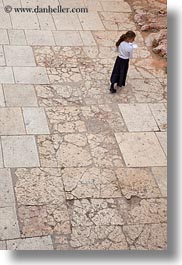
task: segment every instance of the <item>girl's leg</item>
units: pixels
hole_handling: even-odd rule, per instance
[[[111,83],[110,90],[111,93],[116,93],[116,89],[114,87],[114,83]]]

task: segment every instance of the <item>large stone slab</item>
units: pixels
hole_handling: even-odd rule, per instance
[[[14,79],[13,72],[11,67],[0,67],[0,83],[5,84],[10,84],[14,83]]]
[[[149,106],[158,125],[161,131],[166,131],[167,129],[167,111],[165,105],[161,103],[162,104],[149,104]]]
[[[17,30],[9,29],[8,32],[10,43],[10,45],[27,45],[27,43],[24,30]]]
[[[78,16],[80,20],[80,22],[84,30],[104,30],[104,27],[100,18],[97,12],[91,12],[87,13],[79,13]]]
[[[14,67],[13,69],[15,77],[16,83],[25,84],[49,84],[49,80],[47,75],[46,70],[44,67]]]
[[[36,66],[36,65],[33,53],[32,48],[28,46],[4,46],[5,55],[7,64],[7,66]]]
[[[127,167],[140,167],[161,166],[166,166],[167,162],[166,157],[160,145],[156,136],[153,132],[144,133],[138,132],[140,133],[116,133],[115,135]]]
[[[5,100],[3,91],[2,86],[1,84],[0,87],[0,107],[5,107]]]
[[[34,46],[35,45],[39,45],[43,46],[47,45],[54,46],[55,44],[55,42],[51,31],[45,30],[25,30],[25,33],[27,40],[28,45]]]
[[[0,190],[0,207],[5,207],[14,205],[15,201],[14,194],[13,185],[11,177],[11,174],[9,169],[0,169],[0,183],[1,181]]]
[[[167,168],[165,167],[156,167],[152,168],[152,171],[155,179],[158,185],[161,192],[162,196],[167,197]]]
[[[7,35],[7,30],[3,29],[0,29],[0,45],[1,45],[9,44],[8,33]]]

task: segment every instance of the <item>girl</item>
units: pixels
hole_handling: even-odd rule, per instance
[[[119,53],[119,55],[116,60],[111,77],[110,82],[111,80],[110,92],[112,93],[116,93],[116,89],[114,88],[114,84],[117,83],[117,86],[120,87],[125,86],[125,83],[128,69],[129,63],[129,59],[132,58],[134,45],[132,44],[136,36],[136,35],[133,31],[129,31],[125,33],[127,34],[123,34],[120,38],[116,43],[116,46]]]

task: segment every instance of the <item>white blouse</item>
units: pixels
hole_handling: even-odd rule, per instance
[[[133,58],[133,53],[134,45],[133,43],[129,43],[125,41],[124,41],[122,42],[121,42],[118,48],[119,56],[121,58],[125,59],[129,59]]]

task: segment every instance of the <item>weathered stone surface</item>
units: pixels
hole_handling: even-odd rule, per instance
[[[151,169],[153,170],[152,171],[155,179],[160,189],[162,196],[167,197],[167,168],[165,167],[155,167]]]
[[[14,205],[15,201],[13,186],[12,180],[11,178],[11,174],[9,169],[0,169],[0,184],[1,182],[0,189],[0,207],[5,207]]]
[[[5,241],[0,241],[0,250],[6,250],[7,249]]]

